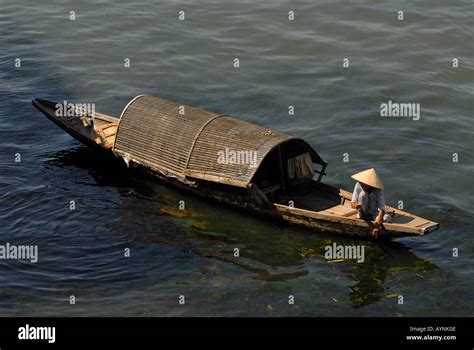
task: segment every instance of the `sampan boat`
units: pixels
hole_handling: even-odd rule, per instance
[[[31,103],[48,118],[81,142],[96,149],[100,149],[124,160],[128,166],[138,167],[155,175],[164,182],[187,190],[199,195],[266,216],[316,230],[351,236],[370,238],[374,222],[361,220],[356,217],[357,211],[350,206],[351,193],[325,184],[321,180],[325,172],[327,164],[313,148],[304,140],[224,115],[220,115],[151,96],[141,95],[131,100],[123,110],[119,118],[91,111],[79,105],[73,107],[75,113],[57,113],[62,104],[40,99],[34,99]],[[387,206],[386,210],[394,213],[391,222],[383,224],[382,237],[389,238],[424,235],[438,229],[439,223]]]

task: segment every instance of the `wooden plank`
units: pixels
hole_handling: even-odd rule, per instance
[[[368,227],[368,224],[364,220],[349,218],[338,215],[328,213],[323,211],[321,212],[315,212],[297,208],[292,208],[279,204],[274,204],[275,209],[281,212],[286,213],[303,216],[308,218],[312,218],[320,220],[324,220],[353,226],[359,226]],[[389,231],[393,231],[397,232],[408,233],[416,235],[424,233],[419,229],[405,225],[393,224],[388,223],[384,223],[384,227]]]
[[[253,183],[248,183],[247,188],[252,197],[255,201],[260,207],[264,207],[271,208],[271,204],[268,199],[265,193],[262,192],[258,187],[258,186]]]
[[[115,117],[100,113],[96,112],[93,115],[94,118],[109,122],[114,123],[118,123],[119,119]]]
[[[247,185],[247,181],[245,180],[239,180],[232,178],[225,177],[218,175],[211,174],[207,173],[208,174],[192,171],[187,170],[184,174],[188,177],[214,182],[231,185],[239,187],[244,187],[244,189]]]
[[[354,209],[344,214],[343,215],[343,216],[348,217],[355,215],[358,213],[358,210]]]
[[[102,131],[105,137],[107,138],[115,135],[117,130],[117,125],[105,128],[102,128]]]
[[[357,210],[355,210],[348,206],[344,205],[339,205],[323,210],[323,212],[328,212],[332,214],[346,216],[357,212]]]

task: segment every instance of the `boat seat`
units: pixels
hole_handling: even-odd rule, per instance
[[[343,205],[337,205],[324,210],[322,211],[330,214],[347,217],[357,214],[357,210],[353,209],[351,206]]]
[[[112,123],[107,123],[100,125],[95,124],[94,129],[96,133],[99,137],[96,140],[96,142],[102,144],[107,148],[111,148],[114,146],[116,133],[117,132],[118,124],[117,122],[110,122]]]

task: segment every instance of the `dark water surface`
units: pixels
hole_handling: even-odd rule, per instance
[[[0,244],[36,244],[39,248],[39,262],[0,260],[0,316],[100,315],[171,316],[187,315],[256,316],[470,316],[474,314],[474,266],[473,45],[473,5],[471,1],[311,1],[291,3],[281,1],[167,2],[142,1],[126,3],[107,0],[96,2],[54,1],[0,1]],[[327,182],[351,190],[350,174],[375,165],[385,183],[387,203],[396,206],[401,199],[406,210],[441,223],[441,230],[424,237],[400,239],[391,243],[364,242],[275,224],[200,200],[156,183],[80,145],[37,112],[29,103],[32,98],[94,102],[98,111],[117,116],[129,99],[144,92],[246,120],[305,138],[329,162]],[[324,257],[324,246],[331,244],[366,244],[366,263],[350,261],[328,263]],[[379,117],[380,104],[389,100],[421,104],[421,119]],[[295,10],[295,21],[287,21],[288,10]],[[186,306],[178,305],[178,295],[186,296]],[[186,21],[178,21],[179,10],[186,11]],[[405,21],[397,21],[398,10],[404,10]],[[341,67],[344,57],[350,58],[350,68]],[[123,68],[124,58],[131,58],[131,68]],[[123,258],[124,248],[131,248],[131,258]],[[295,116],[288,116],[288,105],[295,106]],[[452,58],[459,58],[459,68],[452,68]],[[288,305],[288,295],[295,295],[295,305]],[[185,212],[178,209],[180,199],[186,202]],[[240,249],[241,258],[232,257],[236,246]],[[76,11],[76,21],[68,20],[71,10]],[[240,69],[232,67],[235,58],[240,58]],[[76,210],[69,210],[70,200],[76,201]],[[76,296],[76,305],[69,305],[70,295]],[[399,306],[397,295],[404,295],[404,304]],[[15,68],[15,58],[21,58],[21,68]],[[343,153],[348,153],[350,162],[343,162]],[[453,257],[453,248],[458,248],[460,257]],[[453,163],[453,153],[458,153],[459,161]],[[22,162],[14,162],[18,152]]]

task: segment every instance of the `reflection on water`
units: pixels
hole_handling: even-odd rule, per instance
[[[355,282],[351,287],[350,298],[351,304],[356,308],[361,307],[380,300],[382,297],[387,296],[385,282],[389,278],[393,278],[394,275],[406,270],[412,273],[423,273],[438,268],[435,264],[418,257],[402,244],[395,242],[380,242],[371,246],[366,257],[366,263],[362,264],[354,264],[348,269],[342,269]],[[393,293],[388,296],[394,296]]]
[[[87,169],[99,186],[116,187],[124,200],[121,205],[127,213],[136,212],[143,224],[151,217],[167,216],[180,223],[178,230],[171,233],[161,232],[151,240],[154,232],[147,232],[141,238],[149,243],[158,242],[164,244],[181,246],[206,259],[218,260],[252,273],[248,278],[268,282],[286,282],[311,273],[305,265],[308,261],[329,266],[335,266],[352,282],[349,286],[349,301],[353,308],[358,308],[376,302],[385,297],[394,296],[386,291],[386,280],[407,269],[413,273],[422,273],[435,269],[437,265],[418,257],[402,244],[397,242],[377,242],[351,239],[294,227],[289,230],[285,224],[278,224],[230,209],[220,207],[215,204],[163,185],[151,176],[127,169],[121,161],[112,157],[101,157],[84,147],[58,152],[49,163],[59,167],[72,166]],[[365,245],[365,259],[363,263],[347,260],[332,262],[325,259],[324,254],[326,245],[331,245],[334,240],[341,245]],[[119,225],[129,229],[136,239],[140,234],[133,231],[130,215],[119,218]],[[177,205],[181,199],[185,201],[187,210],[180,210]],[[234,258],[234,246],[240,249],[240,258]],[[139,199],[141,203],[137,209],[137,201],[129,198]]]

